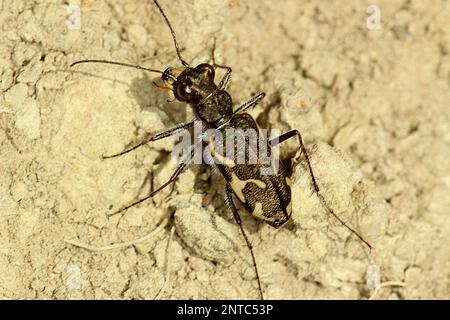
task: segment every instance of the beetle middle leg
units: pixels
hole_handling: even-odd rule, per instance
[[[170,129],[151,135],[136,145],[119,153],[107,156],[102,156],[102,159],[107,159],[117,157],[119,156],[130,152],[150,142],[159,140],[175,134],[177,131],[190,128],[194,126],[194,121],[191,121],[186,123],[180,124]]]
[[[233,213],[236,222],[240,228],[242,234],[246,242],[247,246],[250,251],[252,257],[253,263],[254,268],[258,284],[261,299],[264,300],[263,295],[261,284],[255,257],[253,252],[253,248],[243,228],[241,219],[238,211],[233,201],[233,192],[229,186],[227,184],[225,191],[225,197],[226,203]]]

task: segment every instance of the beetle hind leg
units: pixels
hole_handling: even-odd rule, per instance
[[[298,130],[292,130],[290,131],[285,133],[277,137],[273,138],[270,142],[271,147],[273,147],[293,137],[297,136],[299,140],[300,147],[303,155],[306,161],[314,187],[315,191],[319,194],[319,188],[315,178],[306,148],[303,142],[302,136]]]
[[[253,252],[253,248],[246,234],[242,225],[242,222],[238,211],[234,203],[232,198],[233,192],[229,186],[226,186],[225,193],[225,200],[227,204],[227,205],[231,210],[235,219],[236,222],[240,228],[242,234],[246,242],[248,248],[251,254],[254,268],[258,284],[261,300],[264,300],[259,274],[257,266],[255,257]]]
[[[306,148],[303,142],[302,136],[298,130],[292,130],[272,139],[270,142],[271,148],[293,137],[297,136],[299,140],[300,147],[304,157],[307,163],[310,174],[314,187],[316,193],[322,205],[326,208],[329,213],[333,216],[345,227],[351,232],[366,245],[371,251],[372,247],[369,242],[362,237],[356,230],[351,227],[340,218],[330,207],[326,202],[323,196],[319,193],[320,190],[317,184],[312,168]]]

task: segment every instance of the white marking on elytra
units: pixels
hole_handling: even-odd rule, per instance
[[[266,184],[262,181],[261,180],[253,179],[241,180],[233,171],[232,176],[232,178],[230,184],[233,190],[239,199],[244,203],[246,202],[244,195],[242,191],[245,187],[247,183],[252,183],[256,184],[259,188],[264,189],[266,188]]]
[[[261,202],[256,202],[252,214],[254,217],[267,221],[271,222],[275,221],[275,217],[268,217],[263,214],[263,207]]]
[[[208,145],[210,149],[211,155],[213,157],[219,161],[220,163],[229,167],[233,167],[236,165],[234,161],[226,157],[223,157],[220,153],[216,152],[214,145],[215,136],[211,136],[211,137],[208,142]]]
[[[263,215],[263,208],[261,202],[257,202],[254,207],[253,214],[254,215],[259,217]]]
[[[290,203],[286,206],[286,212],[289,214],[291,214],[292,210],[292,202],[288,202]]]
[[[292,182],[290,178],[289,177],[285,177],[286,183],[290,188],[292,186]]]

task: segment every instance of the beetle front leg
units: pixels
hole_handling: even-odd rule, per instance
[[[225,75],[222,78],[219,84],[218,89],[219,90],[225,90],[227,86],[231,79],[232,70],[230,67],[226,66],[218,65],[219,64],[215,64],[212,66],[225,69],[226,71]]]
[[[233,113],[243,112],[244,111],[250,108],[252,108],[261,100],[266,96],[265,92],[261,92],[244,103],[236,109]]]

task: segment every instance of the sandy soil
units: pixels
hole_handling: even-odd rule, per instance
[[[450,56],[449,1],[377,1],[381,14],[381,30],[367,29],[368,4],[357,0],[332,5],[327,1],[283,1],[274,6],[272,1],[209,0],[161,1],[176,30],[185,58],[193,64],[209,60],[214,36],[217,40],[217,60],[235,70],[229,90],[236,104],[263,90],[269,95],[251,112],[263,128],[299,129],[304,136],[323,197],[338,214],[372,243],[372,252],[321,207],[299,154],[293,177],[293,224],[278,231],[244,213],[244,225],[254,246],[266,298],[339,299],[366,299],[374,294],[378,279],[385,284],[374,298],[401,299],[450,299],[450,162],[449,106],[450,100]],[[185,172],[173,187],[123,214],[109,217],[109,213],[147,193],[168,178],[174,168],[169,156],[175,142],[171,140],[155,143],[118,158],[103,161],[100,155],[118,152],[147,134],[187,120],[193,113],[180,103],[167,103],[168,93],[151,85],[156,76],[131,69],[94,64],[68,68],[77,59],[100,58],[140,64],[160,69],[178,65],[170,34],[152,1],[82,1],[79,29],[64,1],[0,1],[1,48],[0,52],[0,298],[95,299],[259,298],[249,252],[229,211],[224,207],[222,179],[207,167],[195,165]],[[284,156],[295,153],[296,142],[287,142],[282,148]]]

